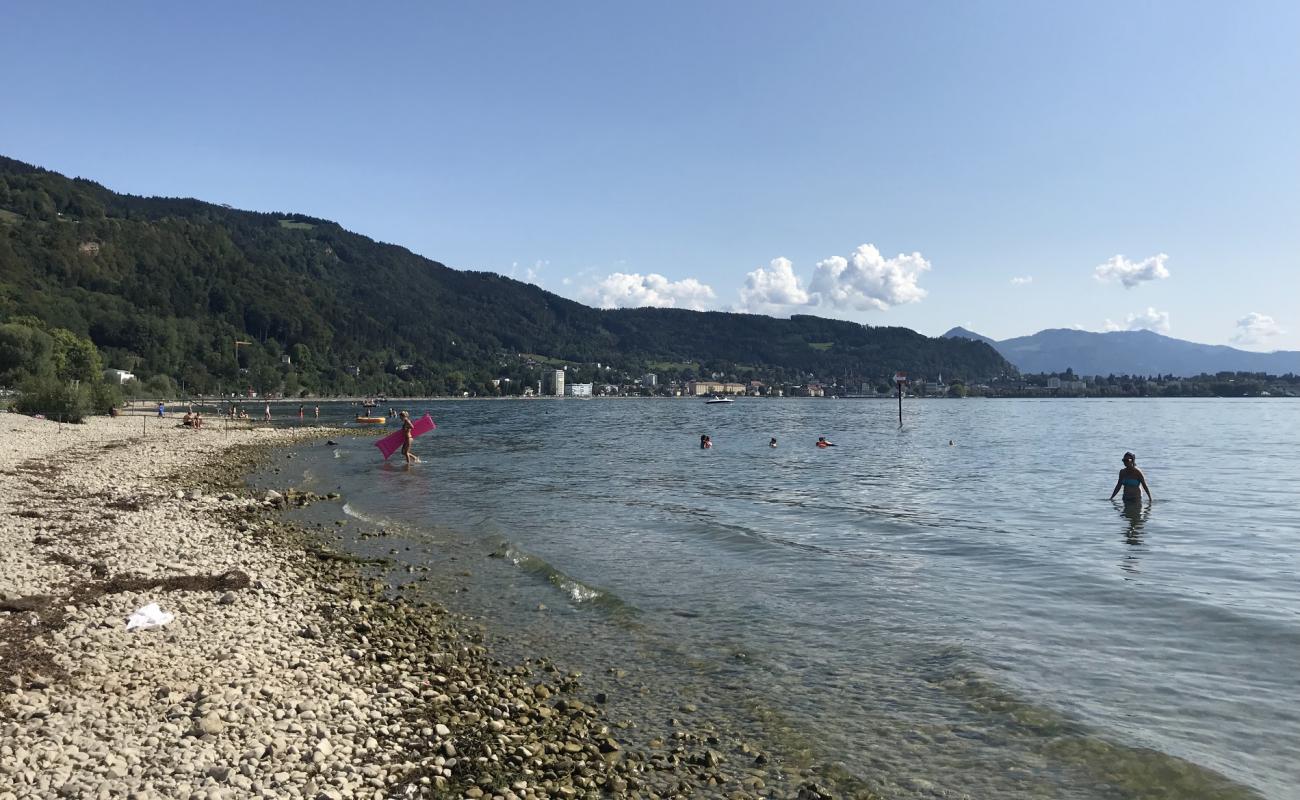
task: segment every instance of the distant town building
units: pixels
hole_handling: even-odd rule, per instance
[[[291,356],[287,354],[280,355],[280,362],[285,365],[290,365],[292,362]]]
[[[657,385],[657,375],[654,373],[647,373],[641,377],[641,387],[648,389],[654,389]]]
[[[128,371],[117,369],[105,369],[103,372],[104,380],[109,383],[120,385],[130,380],[134,380],[136,376],[132,373]]]
[[[1048,377],[1046,387],[1049,389],[1060,389],[1062,384],[1060,377]]]
[[[569,384],[565,386],[564,392],[566,396],[577,397],[591,397],[593,392],[593,384],[587,383],[585,384]]]
[[[542,374],[541,386],[539,394],[551,396],[564,396],[565,392],[565,372],[562,370],[545,370]]]
[[[740,383],[732,383],[713,381],[688,381],[686,385],[686,395],[700,396],[714,394],[723,394],[740,395],[745,393],[745,385]]]
[[[358,377],[360,373],[360,368],[356,365],[348,365],[344,367],[346,373],[354,377]]]

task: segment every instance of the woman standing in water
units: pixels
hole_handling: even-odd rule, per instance
[[[1126,452],[1121,459],[1125,467],[1119,472],[1118,479],[1110,497],[1113,501],[1116,494],[1123,490],[1123,502],[1128,503],[1140,503],[1142,491],[1146,492],[1148,501],[1153,500],[1144,475],[1135,465],[1136,457],[1132,452]]]
[[[401,422],[404,438],[402,446],[402,453],[408,466],[414,463],[418,463],[419,459],[412,453],[412,447],[414,435],[413,430],[413,425],[406,411],[400,411],[399,416]]]

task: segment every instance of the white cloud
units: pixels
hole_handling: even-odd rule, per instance
[[[791,306],[807,305],[810,301],[810,295],[801,285],[799,278],[795,275],[790,261],[782,256],[770,261],[769,269],[761,267],[747,274],[745,284],[740,290],[740,299],[739,310],[761,313],[765,313]]]
[[[1012,277],[1010,280],[1011,285],[1019,286],[1032,283],[1034,277],[1030,276],[1025,276],[1021,277]]]
[[[583,299],[601,308],[632,308],[645,306],[707,310],[715,296],[713,289],[693,278],[688,278],[674,282],[661,275],[653,273],[646,275],[616,272],[602,279],[582,292]]]
[[[542,287],[543,283],[540,276],[541,271],[549,265],[549,261],[543,260],[536,260],[532,266],[524,268],[521,275],[520,270],[520,266],[518,262],[512,262],[508,277]]]
[[[1236,322],[1237,331],[1231,340],[1243,344],[1261,344],[1268,339],[1285,333],[1272,317],[1258,312],[1251,312]]]
[[[1145,311],[1128,314],[1123,324],[1106,319],[1103,328],[1105,332],[1124,331],[1149,330],[1161,333],[1168,333],[1170,329],[1170,312],[1159,311],[1152,307],[1148,307]]]
[[[858,247],[848,258],[834,256],[817,263],[810,285],[811,304],[853,308],[859,310],[886,310],[895,305],[918,302],[926,296],[927,292],[916,284],[920,276],[931,268],[929,262],[917,252],[885,259],[873,244],[865,244]]]
[[[1167,278],[1171,275],[1165,265],[1168,255],[1161,253],[1138,262],[1129,261],[1124,255],[1116,255],[1103,264],[1097,266],[1094,270],[1095,279],[1103,282],[1117,280],[1126,288],[1132,288],[1143,282]]]
[[[1169,312],[1158,311],[1152,307],[1148,307],[1146,311],[1128,315],[1126,322],[1129,330],[1149,330],[1161,333],[1168,333],[1170,328]]]

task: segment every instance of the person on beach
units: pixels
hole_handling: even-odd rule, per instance
[[[1113,500],[1116,494],[1123,490],[1122,498],[1124,503],[1140,503],[1143,490],[1149,502],[1153,499],[1143,473],[1135,466],[1136,458],[1133,452],[1125,452],[1122,458],[1123,467],[1119,473],[1118,479],[1109,499]]]
[[[707,449],[711,448],[712,444],[711,439],[706,433],[705,435],[701,435],[700,444],[700,449]]]
[[[270,403],[266,401],[264,409],[264,421],[269,423],[272,419]]]
[[[157,408],[157,414],[159,418],[165,417],[165,413],[166,409],[164,402],[160,401]]]
[[[305,409],[304,405],[300,404],[298,411],[298,416],[301,425],[304,419]]]
[[[314,410],[315,422],[319,425],[320,412],[319,405],[314,406]]]
[[[408,466],[419,461],[412,451],[413,437],[413,425],[406,411],[401,411],[398,416],[401,422],[402,430],[404,437],[402,448],[402,452]]]

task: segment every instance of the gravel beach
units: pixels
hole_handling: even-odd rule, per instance
[[[563,672],[540,656],[523,665],[501,664],[483,646],[474,625],[429,602],[410,603],[360,566],[279,518],[283,507],[336,500],[293,491],[252,492],[242,478],[268,448],[339,432],[257,428],[189,430],[163,420],[94,418],[76,427],[9,414],[0,415],[0,752],[0,800],[19,798],[464,797],[830,797],[835,793],[806,776],[788,776],[760,749],[664,720],[664,734],[647,753],[626,747],[600,708],[601,698],[584,696],[580,676]],[[164,626],[127,632],[127,618],[151,602],[175,617]]]

